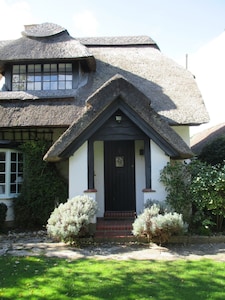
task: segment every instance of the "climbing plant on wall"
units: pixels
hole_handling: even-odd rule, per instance
[[[51,213],[54,209],[57,203],[64,202],[67,200],[67,184],[64,179],[60,176],[54,164],[43,161],[43,157],[49,147],[48,141],[29,141],[20,146],[21,151],[24,153],[24,160],[23,181],[21,193],[14,201],[15,213],[15,219],[17,226],[26,227],[37,227],[43,225],[45,225]]]

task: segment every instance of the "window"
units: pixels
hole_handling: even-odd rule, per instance
[[[15,150],[6,149],[8,150],[3,149],[5,150],[0,150],[0,198],[5,198],[3,197],[9,198],[15,196],[20,193],[21,189],[22,181],[23,177],[23,154]]]
[[[54,63],[50,64],[33,64],[13,65],[12,76],[12,91],[21,91],[30,90],[28,91],[37,90],[57,90],[72,89],[72,78],[73,80],[72,71],[72,63]]]

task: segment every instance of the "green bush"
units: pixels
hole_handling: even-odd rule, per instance
[[[14,201],[15,219],[17,227],[30,228],[34,228],[44,226],[57,203],[65,202],[68,198],[67,193],[67,184],[59,174],[54,164],[43,161],[43,157],[50,145],[45,141],[30,141],[25,143],[20,147],[24,155],[24,160],[23,181],[21,193]]]
[[[7,209],[8,209],[6,204],[2,203],[0,203],[0,229],[2,229],[4,225],[5,219],[6,219]]]
[[[160,174],[160,180],[164,185],[167,192],[166,203],[173,209],[178,213],[182,214],[185,222],[190,223],[191,209],[191,192],[190,188],[191,182],[191,171],[188,164],[183,162],[174,161],[167,164],[163,169]]]
[[[57,240],[72,243],[76,241],[80,237],[84,236],[88,234],[88,227],[97,210],[97,205],[95,201],[91,198],[85,195],[83,196],[77,196],[69,200],[65,203],[58,206],[52,213],[48,221],[47,225],[47,229],[48,235]]]
[[[185,229],[185,225],[183,221],[182,215],[175,212],[171,213],[159,214],[160,207],[155,204],[154,203],[151,207],[145,208],[143,214],[139,215],[133,224],[133,231],[132,231],[135,236],[143,236],[143,235],[148,237],[149,242],[154,239],[158,240],[160,244],[167,242],[172,235],[176,235],[182,233]]]

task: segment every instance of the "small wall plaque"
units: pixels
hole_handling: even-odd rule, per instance
[[[115,166],[119,168],[125,167],[124,166],[124,156],[116,156],[115,159]]]

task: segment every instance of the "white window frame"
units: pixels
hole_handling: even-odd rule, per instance
[[[19,195],[19,186],[21,186],[23,180],[22,175],[22,171],[18,169],[19,163],[23,164],[23,161],[22,163],[18,161],[18,154],[22,154],[20,153],[22,152],[14,149],[8,149],[0,148],[0,153],[5,153],[5,169],[4,171],[0,170],[0,175],[4,175],[5,173],[5,181],[0,183],[0,189],[1,189],[1,186],[5,186],[5,192],[4,189],[0,190],[0,194],[0,199],[4,199],[13,198]],[[11,160],[11,154],[16,154],[17,159],[16,159],[15,163],[16,169],[13,171],[11,171],[11,165],[15,162]],[[16,192],[11,192],[11,186],[12,184],[11,179],[11,175],[15,177],[16,175],[16,180],[12,183],[16,185]],[[0,163],[2,162],[4,161],[0,161]]]

